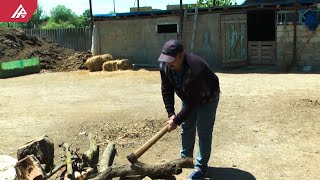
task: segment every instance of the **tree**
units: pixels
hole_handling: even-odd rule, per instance
[[[219,6],[223,6],[234,5],[238,4],[236,2],[236,0],[198,0],[197,3],[198,6],[201,7],[206,7]]]
[[[72,10],[68,8],[63,5],[58,5],[50,11],[50,16],[47,25],[43,27],[44,29],[59,28],[67,28],[80,27],[81,25],[81,20]]]
[[[31,28],[39,27],[43,22],[44,16],[43,12],[43,8],[40,6],[39,5],[37,9],[31,18],[26,24],[27,27],[25,27],[30,29]]]
[[[80,17],[81,21],[81,26],[84,27],[89,27],[90,25],[90,11],[88,8],[87,11],[86,9]]]

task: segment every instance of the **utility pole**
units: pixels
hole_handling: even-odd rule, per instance
[[[293,61],[291,65],[291,67],[295,66],[297,62],[297,53],[296,49],[297,50],[296,46],[297,38],[297,25],[298,11],[297,13],[298,0],[295,0],[294,5],[294,28],[293,43]]]
[[[89,0],[90,10],[90,26],[91,32],[92,32],[93,26],[93,19],[92,6],[92,0]],[[92,34],[92,33],[91,33],[91,34]]]
[[[183,25],[183,15],[184,17],[183,11],[184,13],[183,8],[183,0],[180,0],[180,24],[179,37],[180,35],[179,40],[182,41],[182,37]]]
[[[115,0],[113,0],[114,12],[115,14]]]
[[[140,11],[139,0],[137,0],[137,7],[138,13]]]

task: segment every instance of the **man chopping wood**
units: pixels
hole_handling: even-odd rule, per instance
[[[199,145],[199,149],[196,158],[194,170],[188,177],[189,180],[202,179],[205,177],[211,152],[212,136],[216,113],[220,95],[219,79],[205,60],[198,56],[184,51],[183,46],[178,40],[170,40],[164,44],[164,45],[158,61],[160,62],[161,86],[163,100],[169,118],[167,122],[169,130],[169,132],[177,128],[178,125],[181,125],[181,150],[180,154],[181,158],[189,157],[193,157],[194,143],[195,145],[196,129],[198,133]],[[174,91],[182,101],[182,108],[180,112],[176,114],[174,106]]]

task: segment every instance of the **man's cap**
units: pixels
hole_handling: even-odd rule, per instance
[[[158,61],[163,62],[173,62],[175,59],[178,53],[181,53],[183,50],[183,46],[179,41],[172,39],[168,41],[164,44],[164,45],[162,49],[162,53],[161,53],[159,58]]]

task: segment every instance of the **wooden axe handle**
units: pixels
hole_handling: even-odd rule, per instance
[[[149,140],[144,144],[137,150],[133,153],[135,156],[137,160],[140,156],[141,156],[153,145],[165,134],[168,132],[168,127],[169,129],[168,125],[166,125]]]

